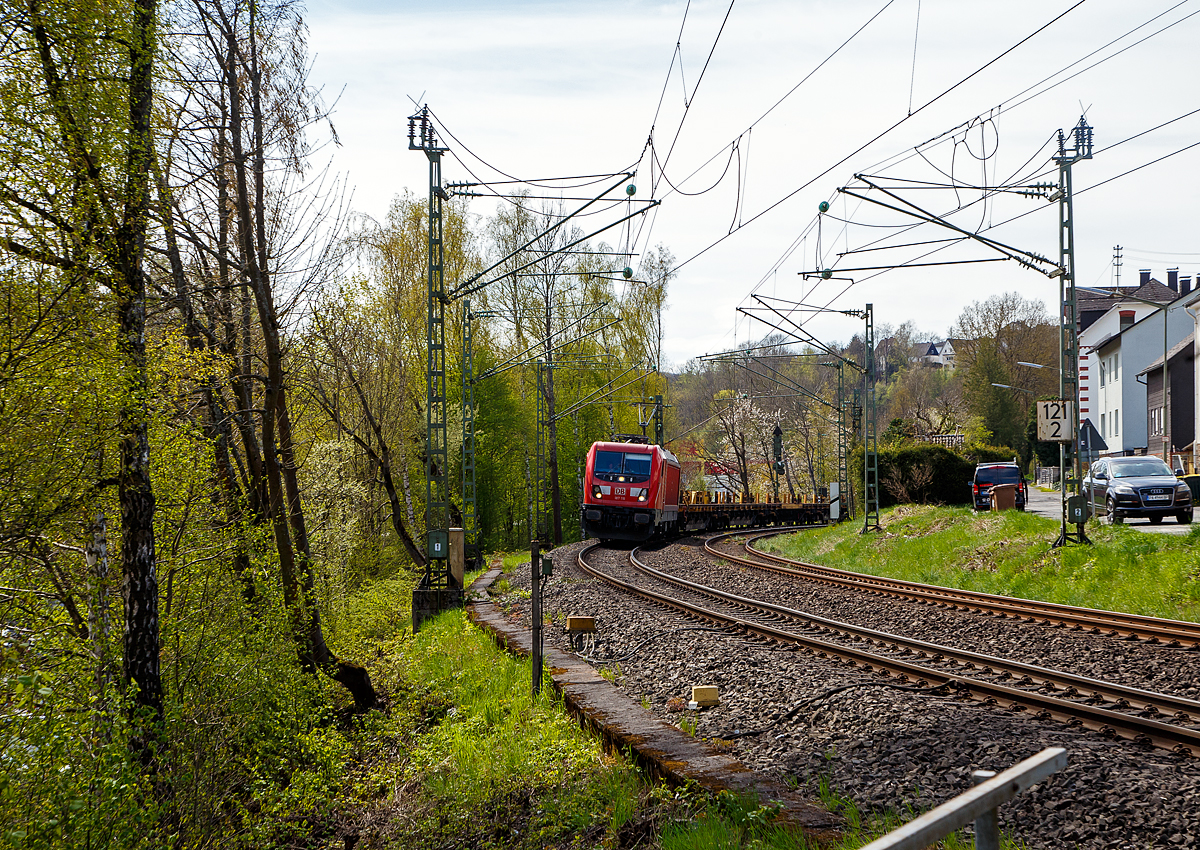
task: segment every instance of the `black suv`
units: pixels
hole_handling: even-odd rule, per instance
[[[1014,462],[991,462],[978,464],[971,485],[974,510],[991,510],[992,500],[992,488],[997,485],[1015,485],[1015,508],[1024,512],[1027,499],[1027,484],[1018,464]]]
[[[1146,517],[1152,523],[1160,523],[1165,516],[1174,516],[1179,523],[1191,523],[1193,518],[1193,507],[1190,489],[1186,482],[1181,481],[1162,459],[1151,456],[1128,456],[1105,458],[1094,462],[1082,483],[1082,491],[1092,507],[1092,514],[1104,512],[1112,523],[1121,523],[1125,517]]]

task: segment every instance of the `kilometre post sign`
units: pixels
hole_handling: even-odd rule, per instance
[[[1074,406],[1073,402],[1064,400],[1037,401],[1037,439],[1041,441],[1071,442],[1073,438],[1072,418],[1074,414],[1073,410]]]

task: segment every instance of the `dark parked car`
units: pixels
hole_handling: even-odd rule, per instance
[[[992,462],[978,464],[971,485],[974,510],[990,510],[992,503],[992,488],[997,485],[1015,485],[1015,508],[1024,512],[1027,499],[1027,484],[1018,464],[1014,462]]]
[[[1107,457],[1093,463],[1082,483],[1082,491],[1094,514],[1103,513],[1114,523],[1121,523],[1125,517],[1146,517],[1154,524],[1160,523],[1165,516],[1173,516],[1181,523],[1191,523],[1193,516],[1193,506],[1190,488],[1159,458],[1150,456]]]

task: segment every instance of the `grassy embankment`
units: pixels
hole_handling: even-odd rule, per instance
[[[329,798],[325,814],[335,822],[360,824],[361,847],[617,848],[802,848],[804,840],[772,823],[774,810],[750,801],[709,797],[695,789],[673,790],[647,781],[626,759],[604,754],[596,740],[572,723],[548,687],[537,701],[530,698],[528,661],[509,657],[467,622],[462,612],[448,612],[414,638],[394,617],[370,617],[382,599],[361,608],[363,624],[359,656],[373,656],[372,672],[390,697],[391,713],[357,725],[340,750],[354,769]],[[979,515],[960,509],[909,507],[884,513],[884,532],[863,536],[855,524],[796,535],[783,543],[789,553],[829,565],[917,580],[1176,617],[1195,617],[1200,611],[1200,589],[1194,555],[1198,532],[1187,538],[1145,534],[1125,528],[1094,528],[1095,546],[1051,550],[1056,524],[1034,516],[1014,513]],[[824,782],[817,791],[828,805],[846,813],[848,826],[841,848],[857,848],[915,813],[868,818]],[[971,847],[970,840],[952,835],[945,848]],[[524,556],[506,558],[506,568],[513,569]]]
[[[529,661],[512,658],[466,621],[463,612],[447,612],[414,637],[410,625],[411,584],[403,578],[374,581],[326,612],[329,640],[341,655],[366,662],[387,709],[356,718],[348,709],[346,692],[326,679],[305,674],[285,657],[263,656],[264,667],[223,697],[235,719],[195,724],[195,735],[227,738],[228,764],[199,761],[189,775],[187,737],[171,752],[173,795],[157,806],[141,807],[132,787],[120,740],[91,742],[100,753],[89,761],[64,743],[75,731],[54,708],[55,690],[31,679],[7,717],[23,719],[0,758],[21,754],[21,771],[0,770],[0,801],[13,816],[0,834],[0,847],[208,846],[217,834],[223,846],[253,848],[515,848],[525,850],[641,847],[650,850],[795,850],[806,845],[775,823],[771,806],[650,783],[625,759],[607,754],[565,714],[549,687],[532,700]],[[1015,513],[976,516],[963,509],[909,508],[884,513],[884,532],[862,536],[859,523],[795,535],[786,545],[805,559],[847,568],[1080,604],[1191,619],[1200,619],[1200,567],[1195,554],[1200,530],[1183,537],[1148,535],[1125,527],[1091,529],[1097,546],[1050,550],[1057,528],[1048,520]],[[913,813],[867,818],[823,778],[814,792],[848,819],[842,850],[858,847]],[[77,829],[57,812],[78,809],[96,813]],[[44,795],[27,800],[25,782],[35,772]],[[951,838],[945,848],[970,846],[963,838]],[[506,560],[511,569],[528,559],[518,554]]]
[[[777,539],[771,547],[789,556],[836,568],[920,582],[1074,605],[1200,622],[1200,524],[1182,536],[1147,533],[1124,526],[1089,524],[1086,531],[1093,544],[1051,548],[1060,526],[1053,520],[1015,511],[975,514],[969,509],[908,505],[882,514],[882,532],[860,535],[861,521]]]
[[[414,638],[408,624],[409,584],[381,582],[369,587],[336,619],[339,648],[351,657],[368,659],[374,681],[388,699],[389,711],[350,721],[333,718],[307,734],[283,791],[265,793],[254,803],[248,847],[342,847],[341,835],[358,834],[358,848],[600,848],[801,848],[803,840],[772,823],[773,809],[726,797],[713,799],[695,789],[672,790],[648,781],[625,759],[607,754],[566,715],[548,687],[537,701],[530,697],[528,661],[510,657],[466,621],[463,612],[448,612]],[[933,583],[1183,619],[1200,619],[1200,565],[1196,556],[1200,527],[1185,536],[1148,535],[1126,527],[1090,527],[1095,545],[1051,549],[1058,526],[1052,521],[1016,512],[974,515],[967,509],[908,507],[883,514],[883,532],[861,536],[858,523],[794,535],[779,542],[787,553],[827,565]],[[817,793],[848,816],[844,848],[855,848],[897,824],[900,817],[867,818],[823,781]],[[962,838],[951,838],[946,848],[971,846]],[[510,569],[524,559],[518,555],[505,560]]]
[[[342,780],[315,789],[281,821],[304,825],[293,831],[284,826],[265,838],[274,845],[335,846],[334,840],[312,845],[314,835],[358,834],[358,848],[591,848],[660,847],[666,850],[697,848],[750,848],[797,850],[808,847],[803,838],[773,823],[775,809],[725,795],[714,799],[694,788],[674,789],[648,781],[627,759],[604,753],[597,738],[581,730],[547,686],[537,700],[531,697],[529,661],[505,654],[460,611],[442,614],[415,636],[384,609],[397,610],[406,600],[399,594],[364,599],[360,612],[359,657],[369,657],[376,684],[388,694],[390,712],[374,714],[328,736],[328,754],[350,766]],[[510,570],[521,556],[506,559]]]

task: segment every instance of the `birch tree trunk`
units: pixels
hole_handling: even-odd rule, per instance
[[[109,646],[111,631],[109,566],[107,543],[107,518],[101,513],[96,516],[91,528],[92,536],[85,548],[85,560],[89,569],[89,596],[88,627],[94,666],[94,683],[97,697],[96,718],[101,735],[107,740],[111,726],[109,720],[109,696],[112,683],[112,662]]]

